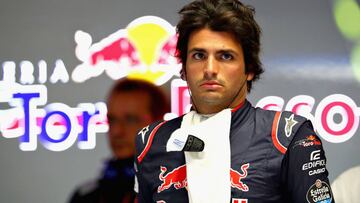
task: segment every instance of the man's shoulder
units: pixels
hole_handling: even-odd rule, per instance
[[[298,129],[295,127],[300,127],[302,123],[303,123],[308,120],[308,119],[300,115],[298,115],[290,111],[279,111],[267,110],[260,108],[255,108],[256,116],[256,120],[259,121],[267,122],[275,125],[278,127],[283,127],[285,128],[281,128],[282,132],[280,133],[285,133],[289,137],[291,133],[293,133],[294,132],[290,130],[293,129]]]
[[[308,119],[304,117],[289,111],[274,111],[257,108],[256,107],[257,119],[258,122],[266,122],[271,130],[271,137],[274,145],[280,152],[284,154],[287,150],[287,148],[295,137],[299,130]]]
[[[180,127],[182,121],[182,117],[176,117],[176,118],[169,120],[161,121],[157,121],[149,125],[144,127],[139,131],[137,135],[137,139],[140,139],[143,144],[144,142],[144,144],[149,141],[150,138],[154,135],[158,133],[162,133],[166,131],[169,131],[174,130]]]
[[[151,148],[154,142],[154,140],[167,140],[173,131],[174,131],[179,128],[180,128],[183,116],[180,117],[177,117],[173,119],[165,121],[158,121],[151,124],[141,129],[138,133],[136,137],[136,155],[138,159],[139,160],[143,160],[142,159],[148,152]]]

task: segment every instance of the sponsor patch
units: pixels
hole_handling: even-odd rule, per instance
[[[285,128],[285,135],[288,137],[290,137],[291,133],[292,135],[292,130],[294,126],[299,122],[295,120],[294,119],[294,114],[292,114],[289,118],[285,118],[286,123]]]
[[[142,141],[144,142],[144,138],[146,134],[149,130],[149,126],[147,126],[143,128],[138,134],[139,135],[143,136],[142,137]]]
[[[187,181],[186,166],[185,164],[176,168],[169,172],[167,172],[168,168],[164,166],[160,166],[160,171],[159,178],[161,182],[161,184],[158,188],[157,192],[159,193],[170,188],[173,185],[177,190],[183,188],[185,188],[187,185]]]
[[[310,161],[315,161],[320,159],[320,154],[321,150],[314,150],[316,151],[312,151],[310,155]]]
[[[303,164],[302,169],[303,171],[308,170],[314,168],[323,167],[327,164],[326,163],[325,159],[321,159],[323,160],[319,160],[313,161]]]
[[[318,174],[320,174],[326,171],[325,167],[326,163],[326,160],[324,159],[320,159],[321,151],[322,150],[315,150],[310,153],[310,158],[309,156],[310,162],[304,163],[302,166],[302,170],[304,171],[308,171],[308,175],[310,176]]]
[[[320,174],[326,171],[325,167],[326,163],[325,159],[321,159],[321,160],[312,161],[304,164],[302,166],[302,170],[304,171],[308,171],[308,175],[311,176],[313,175]]]
[[[315,182],[309,189],[306,196],[308,203],[331,203],[332,199],[331,191],[329,185],[325,182],[318,179]]]
[[[298,146],[306,147],[313,146],[321,145],[321,144],[320,140],[315,137],[317,136],[311,135],[310,135],[305,138],[307,139],[304,139],[296,141],[293,147],[294,148]]]
[[[231,168],[230,169],[230,177],[231,187],[236,188],[239,190],[246,192],[249,191],[249,187],[241,180],[245,178],[246,178],[248,174],[248,171],[247,171],[250,166],[250,165],[248,162],[247,164],[243,164],[241,167],[241,172],[239,172]]]

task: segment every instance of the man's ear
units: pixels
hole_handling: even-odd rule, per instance
[[[186,77],[185,66],[182,66],[182,69],[180,71],[180,78],[185,81],[186,81]]]
[[[247,72],[247,79],[246,77],[247,81],[251,81],[254,77],[254,73],[253,72],[249,72],[248,74]]]

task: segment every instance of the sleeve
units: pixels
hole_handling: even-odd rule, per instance
[[[282,180],[285,187],[285,193],[289,202],[298,203],[308,202],[311,203],[319,202],[324,203],[330,203],[334,201],[328,178],[328,172],[326,168],[326,159],[324,150],[321,141],[314,131],[310,121],[305,121],[295,134],[293,139],[289,145],[282,163]]]
[[[145,178],[144,169],[144,167],[146,171],[146,166],[141,158],[143,154],[146,147],[147,143],[149,140],[149,136],[154,127],[154,123],[152,125],[145,127],[137,133],[135,144],[136,148],[134,168],[135,168],[135,181],[134,190],[136,193],[136,198],[138,203],[146,203],[153,202],[152,199],[152,194],[147,179]]]
[[[147,203],[152,202],[152,195],[147,183],[143,176],[141,169],[138,166],[136,162],[135,166],[137,169],[135,177],[135,184],[134,189],[136,193],[136,198],[138,203]]]
[[[135,164],[135,168],[136,172],[135,177],[135,182],[134,189],[136,193],[136,195],[137,203],[148,203],[153,202],[152,199],[152,195],[149,185],[148,187],[148,183],[145,178],[143,173],[142,166],[136,159]]]

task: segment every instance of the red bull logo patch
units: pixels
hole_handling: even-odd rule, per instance
[[[167,168],[163,166],[160,167],[161,174],[160,172],[159,178],[162,182],[162,183],[158,188],[158,193],[170,188],[173,184],[175,188],[175,189],[179,189],[184,188],[187,186],[186,169],[186,165],[183,165],[176,168],[164,175],[167,171]]]
[[[241,173],[233,169],[230,169],[230,177],[231,187],[232,187],[245,192],[249,191],[249,187],[244,183],[243,184],[242,179],[246,178],[248,174],[248,172],[247,171],[250,165],[248,162],[247,164],[243,164],[241,167]]]
[[[75,36],[76,48],[75,53],[77,57],[82,63],[77,66],[72,73],[72,79],[76,82],[83,82],[93,77],[96,77],[105,72],[111,78],[115,80],[126,76],[130,78],[142,79],[161,85],[168,81],[174,75],[179,75],[180,66],[175,56],[177,37],[175,33],[175,28],[165,20],[161,18],[153,16],[145,16],[136,19],[129,24],[125,29],[121,29],[98,42],[93,44],[91,35],[83,31],[76,31]]]
[[[159,178],[162,182],[160,186],[158,188],[158,193],[168,189],[172,186],[176,189],[186,188],[187,186],[187,179],[186,166],[185,164],[183,165],[178,167],[169,172],[165,175],[167,171],[167,167],[163,166],[160,166],[160,171]],[[231,187],[236,188],[240,190],[245,192],[249,191],[249,187],[244,183],[243,184],[242,179],[246,178],[248,174],[247,170],[250,166],[249,162],[248,164],[243,164],[240,169],[241,169],[241,173],[231,168],[230,169],[230,177]]]

